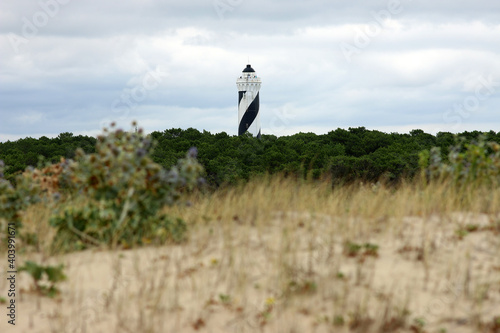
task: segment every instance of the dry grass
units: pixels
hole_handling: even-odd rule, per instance
[[[424,186],[420,184],[402,184],[396,189],[381,185],[359,184],[331,189],[327,182],[304,182],[276,177],[263,177],[247,184],[208,194],[197,193],[191,196],[192,206],[168,208],[171,214],[182,216],[189,225],[189,240],[184,244],[116,251],[98,250],[49,257],[47,248],[53,234],[47,223],[51,207],[35,207],[26,213],[26,227],[37,232],[41,241],[38,251],[23,253],[19,261],[33,259],[44,262],[65,263],[68,281],[61,285],[62,294],[55,300],[41,297],[29,292],[29,278],[20,274],[23,292],[18,305],[22,314],[18,327],[37,332],[298,332],[499,332],[500,306],[500,190],[477,189],[461,191],[443,184]]]

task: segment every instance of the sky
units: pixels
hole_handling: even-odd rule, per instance
[[[27,137],[54,137],[63,132],[95,136],[113,121],[126,130],[134,119],[147,132],[190,127],[215,133],[224,131],[231,135],[236,135],[238,118],[236,79],[249,62],[262,80],[260,95],[260,114],[263,134],[288,135],[300,132],[326,133],[336,129],[363,126],[371,130],[404,133],[419,128],[428,133],[500,130],[500,1],[496,0],[272,0],[162,0],[85,0],[1,0],[0,5],[0,142]]]

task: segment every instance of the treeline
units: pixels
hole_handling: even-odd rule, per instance
[[[58,138],[48,138],[44,136],[38,139],[30,138],[30,137],[14,141],[0,142],[0,158],[8,168],[5,172],[7,179],[12,179],[12,175],[24,171],[26,167],[31,166],[36,167],[39,163],[55,163],[59,162],[61,157],[70,159],[74,157],[77,148],[81,148],[87,153],[91,153],[95,152],[96,138],[82,135],[76,136],[68,132],[58,134]]]
[[[158,143],[152,154],[153,160],[166,168],[170,168],[178,159],[183,157],[188,149],[193,146],[198,148],[198,160],[205,168],[207,182],[213,186],[235,183],[263,173],[280,173],[297,177],[319,178],[324,176],[329,177],[335,182],[349,182],[354,180],[375,181],[382,178],[388,181],[396,181],[402,177],[412,177],[418,172],[418,155],[420,151],[440,146],[444,159],[448,153],[450,146],[454,145],[456,136],[464,137],[468,141],[474,140],[482,133],[477,131],[461,133],[457,135],[446,132],[441,132],[434,136],[419,130],[413,130],[408,134],[388,133],[360,128],[337,129],[326,134],[303,133],[287,136],[262,135],[261,140],[248,136],[231,136],[224,132],[213,134],[206,131],[201,132],[195,129],[170,129],[162,132],[156,131],[150,134]],[[13,142],[0,143],[0,157],[9,167],[7,176],[23,170],[28,165],[36,166],[40,155],[48,162],[57,162],[61,157],[72,158],[76,148],[81,147],[87,154],[95,151],[95,138],[86,136],[74,136],[70,133],[64,133],[53,139],[43,137],[39,139],[26,138]],[[491,132],[485,133],[487,141],[500,142],[500,133]]]

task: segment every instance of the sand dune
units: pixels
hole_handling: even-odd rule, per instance
[[[392,218],[377,221],[312,214],[306,211],[273,211],[273,219],[264,224],[236,217],[228,221],[216,219],[191,228],[189,240],[184,244],[116,251],[92,250],[47,258],[45,263],[65,263],[68,280],[60,285],[61,294],[54,299],[39,296],[30,290],[32,281],[28,273],[19,274],[18,287],[22,290],[17,301],[18,315],[16,328],[6,324],[5,317],[0,324],[3,332],[254,332],[499,332],[500,323],[495,326],[494,319],[500,317],[500,237],[492,228],[493,218],[484,214],[454,213],[444,216]],[[43,260],[39,254],[20,254],[18,260]],[[476,229],[462,235],[456,230],[467,225],[476,225]],[[7,285],[4,279],[0,286],[4,291]]]

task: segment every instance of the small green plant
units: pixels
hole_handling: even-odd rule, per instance
[[[227,305],[231,303],[231,296],[226,294],[219,294],[219,298],[222,303],[226,305]]]
[[[335,315],[333,319],[333,325],[336,326],[343,326],[345,323],[344,317],[341,315]]]
[[[470,233],[480,230],[479,225],[477,224],[468,224],[464,227],[462,227],[456,230],[455,233],[460,240],[461,240]]]
[[[56,286],[56,284],[62,281],[65,281],[67,277],[66,276],[63,271],[64,266],[62,264],[58,266],[43,266],[31,261],[26,261],[24,265],[19,268],[19,272],[25,271],[32,277],[34,282],[35,290],[42,295],[52,297],[56,296],[59,292]],[[44,275],[47,277],[48,284],[42,283]]]
[[[257,317],[259,321],[260,326],[263,326],[267,324],[267,323],[271,318],[272,314],[275,304],[275,300],[273,297],[269,297],[271,298],[266,299],[264,309],[257,314]]]
[[[469,234],[469,232],[465,229],[460,228],[456,230],[455,233],[457,235],[458,239],[462,240],[463,238]]]
[[[371,256],[378,257],[378,252],[379,246],[375,244],[367,243],[365,243],[364,246],[364,252],[363,254],[367,256]]]
[[[285,293],[289,295],[294,294],[309,294],[314,293],[316,292],[318,287],[316,283],[316,282],[309,280],[299,281],[293,280],[288,283],[288,284],[286,288]]]
[[[474,232],[479,230],[479,225],[477,224],[468,224],[465,226],[465,230],[468,232]]]
[[[7,301],[5,297],[0,297],[0,302],[1,304],[5,304]]]
[[[426,323],[424,319],[424,318],[419,317],[414,319],[413,323],[410,327],[411,330],[416,333],[423,333],[424,331],[424,327]]]
[[[414,321],[415,325],[416,325],[422,328],[425,326],[425,320],[423,318],[419,317],[417,318],[415,318]]]
[[[355,257],[359,255],[367,256],[371,256],[378,257],[378,252],[379,246],[375,244],[370,243],[366,243],[362,245],[348,241],[344,244],[344,254],[349,257]]]
[[[345,254],[350,257],[354,257],[358,255],[359,254],[361,249],[362,249],[362,245],[358,244],[349,241],[345,243],[344,248],[344,254]]]

